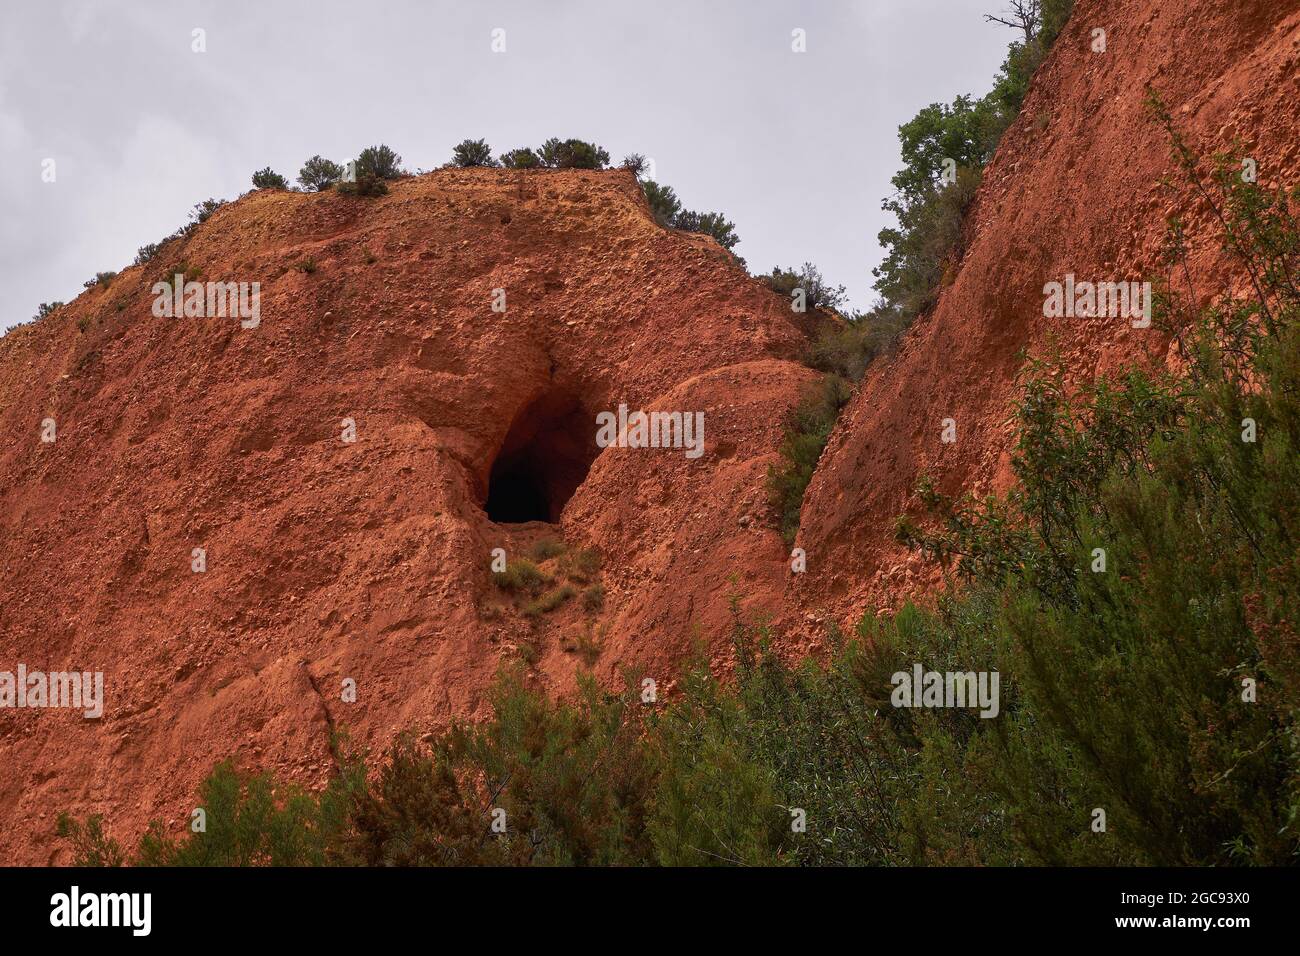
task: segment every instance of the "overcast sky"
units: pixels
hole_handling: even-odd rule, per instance
[[[875,236],[888,221],[879,207],[899,162],[896,127],[929,102],[988,91],[1012,33],[982,20],[1004,0],[592,0],[504,2],[261,0],[4,0],[0,39],[0,328],[29,319],[41,301],[72,300],[95,272],[124,268],[141,245],[160,239],[184,222],[191,205],[208,197],[233,198],[249,188],[252,171],[270,165],[293,181],[303,161],[317,152],[341,162],[372,143],[385,142],[401,154],[408,169],[437,167],[463,138],[486,138],[496,153],[556,136],[589,139],[606,147],[615,162],[633,151],[654,158],[657,180],[672,186],[687,208],[722,212],[735,223],[751,272],[812,260],[863,309],[872,301],[870,269],[882,258]],[[806,53],[791,52],[791,31],[806,30]],[[493,29],[505,29],[505,53],[491,52]],[[205,30],[206,53],[192,52],[194,29]],[[42,181],[47,159],[54,159],[55,182]]]

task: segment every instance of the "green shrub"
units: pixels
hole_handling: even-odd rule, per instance
[[[38,321],[52,314],[62,307],[64,303],[60,301],[45,303],[39,303],[37,313],[33,316],[33,321]]]
[[[883,263],[872,271],[876,279],[875,287],[885,301],[898,311],[908,324],[936,303],[946,278],[954,273],[962,254],[962,232],[966,210],[976,193],[982,176],[980,169],[958,168],[956,182],[946,186],[934,186],[919,199],[907,205],[891,201],[885,205],[898,216],[900,226],[882,229],[878,240],[890,251]]]
[[[466,734],[458,728],[455,736],[440,738],[428,749],[408,735],[401,736],[389,749],[374,784],[358,797],[353,816],[354,831],[346,843],[350,861],[365,866],[423,866],[519,863],[523,861],[503,851],[503,842],[491,837],[491,793],[479,781],[458,776],[456,762]]]
[[[229,761],[219,764],[200,786],[199,807],[204,811],[203,829],[196,833],[188,824],[180,840],[167,835],[160,821],[152,822],[129,859],[130,865],[179,867],[202,866],[317,866],[344,861],[345,837],[351,831],[351,807],[366,787],[365,764],[348,758],[323,791],[314,795],[294,786],[277,786],[268,775],[249,775],[237,771]],[[72,844],[75,866],[116,866],[129,862],[119,845],[105,834],[99,816],[92,816],[82,823],[63,813],[59,818],[57,833]]]
[[[1299,851],[1300,757],[1292,746],[1300,665],[1290,622],[1300,604],[1300,510],[1294,490],[1300,482],[1300,296],[1290,278],[1300,264],[1300,233],[1286,195],[1239,182],[1239,164],[1222,162],[1204,176],[1175,132],[1179,159],[1227,227],[1226,248],[1258,282],[1250,299],[1225,298],[1207,310],[1171,294],[1161,301],[1156,321],[1179,334],[1189,373],[1183,378],[1137,370],[1099,380],[1079,394],[1068,388],[1063,362],[1030,363],[1019,408],[1020,436],[1013,465],[1022,485],[1005,499],[953,502],[924,485],[922,495],[943,521],[936,529],[909,518],[899,523],[900,538],[955,567],[969,582],[998,591],[988,627],[998,646],[998,668],[1020,695],[1005,727],[979,735],[978,772],[1015,824],[1005,836],[1025,862],[1200,865],[1293,863]],[[1086,825],[1093,807],[1107,810],[1108,832],[1094,835]],[[1241,683],[1248,678],[1269,689],[1249,703]],[[1243,441],[1246,420],[1256,423],[1258,440]],[[1156,112],[1173,132],[1167,111]]]
[[[570,578],[581,583],[586,583],[599,573],[602,563],[600,552],[595,548],[583,548],[572,555],[565,570]]]
[[[662,186],[656,182],[647,180],[642,182],[642,189],[656,221],[666,228],[671,228],[681,211],[681,204],[674,191],[670,186]]]
[[[665,227],[710,235],[729,252],[740,241],[734,230],[734,225],[719,213],[700,213],[683,209],[680,201],[671,187],[662,185],[650,180],[641,182],[642,189],[656,222]]]
[[[760,277],[772,290],[793,301],[795,290],[802,290],[804,310],[822,309],[838,311],[847,299],[845,286],[832,287],[812,263],[805,262],[799,269],[774,267],[770,274]]]
[[[543,538],[534,544],[529,555],[533,560],[540,563],[564,553],[567,549],[563,541],[555,538]]]
[[[365,148],[356,161],[356,169],[358,184],[364,177],[382,180],[391,180],[399,178],[404,175],[401,165],[401,157],[388,146],[381,144]]]
[[[483,140],[472,140],[466,139],[454,147],[451,165],[461,168],[484,167],[493,167],[499,164],[493,160],[490,146]]]
[[[866,313],[856,313],[847,317],[828,320],[821,323],[810,341],[805,360],[810,367],[839,376],[851,382],[860,381],[874,358],[893,344],[906,325],[898,311],[881,304]]]
[[[72,853],[71,865],[90,867],[117,867],[126,865],[128,861],[120,845],[104,832],[102,815],[96,814],[89,816],[83,823],[65,812],[61,812],[57,819],[56,835],[69,842]]]
[[[183,228],[191,229],[206,222],[217,210],[227,204],[225,200],[210,198],[195,204],[190,214],[190,222],[188,226]]]
[[[645,824],[654,772],[640,738],[632,695],[606,695],[588,678],[580,677],[577,701],[551,702],[542,692],[527,688],[521,671],[505,671],[492,697],[493,720],[474,728],[457,725],[425,746],[404,739],[390,751],[371,792],[363,797],[356,819],[355,858],[370,865],[625,865],[649,862],[652,855]],[[494,818],[504,822],[504,833],[492,830]]]
[[[97,273],[94,278],[88,280],[83,283],[83,288],[88,289],[98,286],[106,288],[117,275],[116,271],[103,271]]]
[[[576,638],[566,642],[563,646],[566,651],[577,654],[584,667],[591,669],[598,661],[602,650],[603,632],[594,633],[591,624],[587,623],[577,633]]]
[[[341,195],[368,197],[373,198],[388,194],[388,187],[383,178],[358,172],[356,182],[338,182],[336,189]]]
[[[525,617],[534,618],[551,613],[575,596],[577,592],[571,585],[565,584],[548,592],[539,598],[526,604],[520,611]]]
[[[647,824],[657,863],[670,866],[707,865],[770,866],[783,862],[781,848],[790,818],[781,805],[776,769],[757,760],[746,745],[751,719],[741,698],[712,677],[706,667],[697,667],[683,682],[683,698],[652,724],[648,741],[658,773],[653,814]]]
[[[601,584],[597,583],[590,586],[583,591],[582,596],[583,609],[589,613],[597,612],[603,608],[605,600],[605,587]]]
[[[595,548],[585,548],[578,552],[575,559],[575,568],[579,574],[589,577],[596,574],[601,570],[602,559],[599,550]]]
[[[636,152],[625,157],[619,167],[628,170],[635,176],[640,179],[647,169],[649,164],[647,158],[643,155]]]
[[[673,227],[681,230],[709,235],[725,249],[731,251],[739,241],[734,229],[734,224],[718,213],[701,213],[684,210],[674,220]]]
[[[252,183],[255,189],[287,190],[289,186],[287,179],[281,175],[273,171],[269,166],[255,172],[252,176]]]
[[[493,572],[492,579],[495,587],[508,592],[522,592],[536,594],[552,580],[529,559],[520,558],[508,562],[505,572]]]
[[[208,221],[217,210],[226,205],[226,201],[210,198],[195,204],[189,215],[189,221],[180,227],[156,246],[160,248],[172,239],[184,239],[191,235],[199,226]]]
[[[171,234],[158,242],[146,244],[138,249],[134,262],[135,265],[144,265],[153,260],[172,240],[182,240],[188,238],[198,226],[204,223],[219,209],[227,203],[223,200],[210,198],[194,205],[190,213],[188,221]]]
[[[536,151],[541,164],[549,168],[564,169],[604,169],[609,162],[609,154],[603,149],[591,143],[575,139],[561,140],[557,138],[550,138]]]
[[[780,463],[768,467],[767,484],[769,501],[777,516],[779,528],[787,544],[793,543],[798,529],[804,494],[841,409],[852,395],[850,384],[840,376],[828,374],[808,388],[802,398],[786,417],[783,437],[778,450]]]
[[[328,188],[340,180],[344,172],[343,168],[338,164],[319,155],[315,155],[305,162],[298,175],[297,182],[307,191],[321,191]]]
[[[963,217],[1002,136],[1018,114],[1034,72],[1043,61],[1071,12],[1073,0],[1048,0],[1023,7],[1029,16],[1026,40],[1012,43],[992,91],[980,100],[962,94],[950,104],[931,103],[898,129],[904,167],[890,180],[896,192],[882,204],[899,222],[880,231],[878,240],[887,253],[882,264],[874,269],[875,287],[886,307],[897,312],[905,326],[934,305],[944,280],[960,262]]]
[[[531,169],[541,167],[542,161],[531,148],[522,147],[503,154],[498,158],[502,167],[514,169]]]

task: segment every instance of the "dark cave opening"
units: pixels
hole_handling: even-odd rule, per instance
[[[546,394],[531,403],[516,417],[491,468],[484,508],[490,520],[499,523],[519,523],[531,521],[557,522],[566,503],[584,480],[597,452],[594,417],[586,413],[577,398],[566,392],[555,391]]]

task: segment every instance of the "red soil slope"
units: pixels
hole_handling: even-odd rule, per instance
[[[784,549],[777,534],[744,517],[761,506],[763,474],[779,439],[779,420],[813,374],[793,360],[805,339],[782,299],[751,279],[711,240],[659,228],[629,173],[444,171],[398,183],[380,200],[261,191],[220,210],[185,243],[0,341],[0,670],[103,670],[108,703],[99,721],[52,709],[0,709],[0,860],[57,861],[52,830],[58,809],[104,813],[128,840],[152,817],[186,820],[197,782],[224,756],[310,783],[330,770],[329,728],[348,727],[354,741],[383,746],[395,731],[476,713],[500,663],[526,652],[546,686],[567,691],[579,664],[575,641],[590,625],[600,675],[632,663],[662,674],[689,649],[692,623],[720,635],[732,567],[750,606],[773,606],[783,585]],[[689,460],[681,449],[604,449],[557,526],[492,523],[483,510],[493,462],[529,448],[559,508],[595,453],[595,413],[619,407],[704,412],[705,454]],[[499,546],[513,559],[546,533],[603,552],[604,609],[589,612],[575,599],[532,626],[491,582],[489,554]],[[150,285],[183,262],[209,280],[261,281],[261,327],[245,330],[235,318],[154,318]],[[193,548],[207,549],[207,572],[191,571]],[[55,419],[57,441],[41,443],[41,421]],[[506,314],[492,312],[493,289],[506,289]],[[357,442],[342,442],[343,418],[356,420]],[[344,679],[357,681],[356,703],[341,701]]]
[[[892,543],[893,519],[911,507],[918,477],[928,472],[944,493],[982,495],[1009,485],[1010,407],[1022,348],[1036,355],[1057,347],[1077,382],[1134,360],[1165,361],[1169,343],[1155,331],[1134,329],[1126,319],[1043,319],[1044,284],[1069,274],[1092,281],[1142,280],[1166,274],[1159,257],[1168,214],[1182,216],[1190,238],[1192,278],[1198,291],[1227,288],[1244,278],[1223,260],[1208,209],[1159,187],[1162,176],[1181,183],[1171,161],[1169,140],[1144,107],[1146,85],[1156,88],[1197,151],[1207,156],[1238,143],[1258,164],[1260,181],[1297,186],[1300,169],[1300,4],[1291,0],[1081,0],[988,170],[968,221],[967,252],[935,311],[915,324],[895,356],[873,369],[834,433],[806,496],[799,542],[808,552],[809,573],[797,579],[788,599],[791,616],[815,607],[844,622],[934,583],[934,573]],[[940,442],[945,418],[956,420],[957,442]],[[1107,52],[1092,52],[1093,29],[1105,29]]]
[[[355,742],[383,747],[396,731],[482,713],[484,692],[501,662],[523,657],[546,688],[565,693],[584,660],[608,683],[625,667],[641,667],[666,690],[694,640],[724,641],[729,594],[782,617],[793,640],[816,638],[816,626],[920,591],[934,580],[899,553],[888,533],[923,470],[949,490],[987,491],[1007,484],[1008,409],[1020,350],[1058,343],[1079,380],[1138,357],[1164,361],[1168,343],[1117,320],[1043,320],[1042,284],[1070,273],[1102,282],[1155,273],[1164,215],[1174,208],[1156,183],[1170,168],[1167,143],[1142,110],[1143,84],[1157,85],[1198,148],[1212,152],[1239,137],[1258,159],[1263,179],[1293,182],[1300,165],[1300,2],[1296,0],[1082,0],[988,172],[970,219],[968,252],[939,305],[869,377],[833,436],[806,499],[799,545],[808,551],[808,573],[793,576],[764,504],[763,475],[778,446],[781,417],[814,374],[796,362],[805,336],[782,300],[748,277],[710,240],[661,230],[628,173],[445,171],[398,182],[383,199],[259,192],[221,209],[186,241],[0,341],[0,669],[103,670],[107,702],[99,721],[62,710],[0,709],[0,862],[37,863],[67,860],[52,832],[58,811],[103,812],[128,842],[154,816],[181,828],[201,777],[222,757],[314,785],[331,771],[330,729],[346,726]],[[549,569],[593,545],[602,555],[603,608],[575,598],[533,623],[494,585],[487,563],[494,547],[516,558],[544,536],[561,536],[569,549]],[[154,318],[150,285],[184,266],[204,280],[262,282],[261,327],[243,330],[236,319]],[[594,446],[594,415],[618,407],[705,412],[704,454]],[[531,474],[550,522],[494,523],[484,509],[512,475]],[[1202,290],[1236,279],[1218,255],[1204,209],[1179,203],[1193,238],[1193,272]],[[940,445],[941,420],[957,419],[958,443]],[[1093,27],[1107,30],[1108,53],[1088,50]],[[207,572],[191,572],[193,548],[207,549]],[[40,441],[43,419],[57,421],[57,441]],[[490,310],[495,288],[506,289],[507,313]],[[357,441],[340,441],[345,418],[356,420]],[[358,686],[355,704],[340,699],[347,678]]]

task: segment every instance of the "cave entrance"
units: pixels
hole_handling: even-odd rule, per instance
[[[557,522],[565,504],[585,479],[598,450],[595,440],[594,418],[586,413],[576,397],[566,392],[555,391],[543,395],[523,409],[512,424],[491,469],[484,508],[490,520],[497,523],[519,523],[531,521]]]

